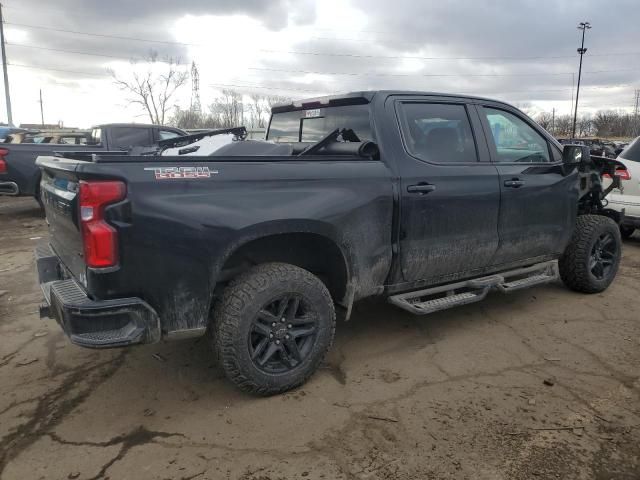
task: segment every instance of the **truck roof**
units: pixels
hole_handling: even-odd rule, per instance
[[[422,91],[400,90],[370,90],[366,91],[356,91],[333,95],[298,100],[286,103],[277,104],[272,107],[272,113],[278,113],[298,109],[351,104],[363,104],[370,103],[376,95],[381,95],[385,96],[396,95],[416,95],[461,98],[480,100],[484,100],[509,105],[508,103],[501,101],[484,97],[462,94]]]

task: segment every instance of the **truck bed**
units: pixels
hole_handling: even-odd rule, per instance
[[[206,327],[214,287],[227,273],[229,253],[265,234],[290,242],[293,250],[299,242],[316,242],[321,249],[323,237],[332,239],[352,266],[354,282],[342,295],[344,299],[374,295],[389,273],[392,258],[391,239],[393,200],[391,174],[383,162],[352,157],[323,155],[304,157],[279,156],[269,157],[209,157],[93,156],[90,161],[48,156],[40,157],[36,162],[43,172],[43,199],[50,228],[50,246],[62,262],[62,268],[94,301],[128,297],[141,297],[158,312],[164,332],[197,329]],[[89,269],[84,262],[78,215],[78,182],[86,180],[108,180],[125,181],[127,193],[126,199],[105,209],[105,218],[118,232],[120,261],[116,267],[105,269]],[[319,266],[333,276],[333,265]],[[258,261],[251,258],[238,258],[237,262]],[[307,261],[323,262],[322,257]]]

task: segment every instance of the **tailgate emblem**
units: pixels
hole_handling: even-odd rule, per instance
[[[145,171],[153,171],[157,180],[174,179],[193,179],[210,178],[212,174],[218,174],[218,170],[210,170],[209,167],[151,167],[149,168],[144,168]]]

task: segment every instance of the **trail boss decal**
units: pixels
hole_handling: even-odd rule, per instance
[[[195,179],[210,178],[212,174],[218,174],[218,170],[210,170],[209,167],[151,167],[149,168],[144,168],[145,171],[153,171],[157,180],[176,179]]]

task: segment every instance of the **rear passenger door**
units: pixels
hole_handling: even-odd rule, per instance
[[[492,159],[497,168],[500,178],[501,199],[499,221],[500,244],[493,263],[502,264],[560,254],[570,237],[576,217],[578,192],[577,171],[566,175],[560,149],[550,142],[542,130],[519,111],[500,105],[486,104],[478,107],[490,148]]]
[[[462,101],[457,102],[448,98],[428,100],[423,99],[396,100],[394,106],[401,134],[401,144],[392,151],[401,153],[396,160],[401,179],[400,232],[400,260],[404,281],[409,282],[424,280],[432,283],[489,266],[498,246],[497,228],[500,191],[497,172],[489,160],[489,155],[477,113]]]

